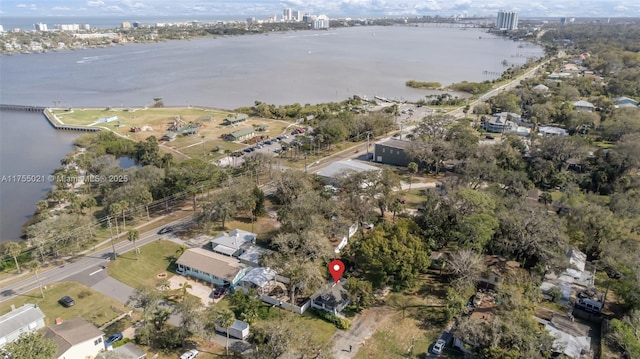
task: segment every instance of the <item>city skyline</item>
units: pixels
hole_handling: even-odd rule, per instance
[[[253,16],[271,14],[282,14],[283,8],[290,8],[304,12],[337,16],[441,16],[464,15],[496,16],[499,10],[517,11],[521,17],[640,17],[640,3],[634,0],[600,0],[590,1],[568,0],[560,2],[553,0],[515,1],[497,0],[316,0],[218,0],[214,1],[196,0],[185,0],[178,2],[170,0],[62,0],[53,2],[49,0],[3,0],[0,15],[5,16],[43,16],[48,17],[67,16],[185,16],[232,15]]]

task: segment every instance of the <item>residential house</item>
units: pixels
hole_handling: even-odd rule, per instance
[[[331,282],[326,285],[312,297],[311,303],[311,307],[329,312],[340,317],[342,312],[350,302],[346,290],[343,285],[342,280],[337,283]]]
[[[211,241],[212,250],[217,253],[223,254],[229,256],[238,257],[254,244],[257,235],[253,233],[237,229],[235,229],[228,233],[224,232],[213,238]]]
[[[557,127],[551,126],[540,126],[538,129],[538,135],[541,136],[545,137],[550,136],[566,136],[569,134],[568,133],[565,129]]]
[[[252,246],[247,249],[240,255],[238,257],[241,263],[251,266],[255,267],[259,266],[260,259],[265,255],[272,253],[272,251],[261,247],[256,246]]]
[[[595,106],[591,103],[587,101],[581,100],[573,102],[573,104],[574,108],[579,111],[587,111],[592,112],[595,110]]]
[[[612,100],[616,108],[625,107],[637,107],[639,104],[639,102],[633,99],[626,97],[619,97]]]
[[[485,269],[478,281],[478,287],[491,289],[495,289],[501,286],[505,278],[519,268],[520,264],[514,261],[510,261],[505,257],[497,255],[485,255],[484,258]]]
[[[587,265],[585,254],[575,249],[567,251],[567,257],[569,264],[569,268],[558,274],[551,272],[546,273],[543,281],[540,287],[544,294],[548,295],[553,288],[558,288],[563,295],[559,300],[563,303],[568,303],[574,291],[592,288],[594,285],[594,278],[595,274],[591,267]]]
[[[194,277],[220,286],[227,285],[235,286],[251,268],[241,263],[238,259],[217,253],[201,248],[192,248],[185,251],[176,262],[177,266],[177,272],[182,275]]]
[[[376,162],[391,165],[405,167],[414,160],[407,153],[412,142],[393,138],[388,138],[374,144],[374,155],[373,160]]]
[[[78,317],[44,328],[44,337],[53,340],[57,347],[55,357],[59,359],[94,358],[105,348],[103,341],[104,332],[100,330],[91,323],[80,317]]]
[[[517,114],[508,112],[495,113],[490,119],[489,119],[484,122],[483,127],[488,132],[497,133],[518,132],[518,124],[521,120],[521,116]]]
[[[118,359],[143,359],[147,357],[146,353],[132,342],[128,342],[128,343],[113,349],[112,352],[115,353]],[[107,359],[107,352],[101,352],[97,357],[97,359]]]
[[[177,133],[175,132],[168,132],[162,137],[162,141],[172,142],[176,140],[177,137]]]
[[[277,273],[273,270],[267,267],[257,267],[250,270],[242,279],[239,286],[246,290],[255,289],[259,295],[269,295],[276,286],[277,288],[277,283],[276,279]],[[286,286],[282,291],[286,294]]]
[[[585,354],[591,353],[591,343],[593,338],[589,336],[594,332],[591,327],[573,320],[572,317],[566,317],[554,314],[550,320],[538,318],[535,319],[555,338],[551,350],[555,353],[561,353],[567,356],[568,358],[579,359],[585,358]]]
[[[33,332],[45,326],[44,320],[45,316],[38,306],[34,304],[26,304],[17,309],[12,304],[12,310],[8,313],[0,316],[0,348],[9,343],[13,342],[18,339],[21,334],[26,333]]]
[[[228,126],[237,124],[245,121],[248,119],[248,115],[244,114],[238,114],[234,115],[230,115],[224,120],[222,124]]]
[[[342,160],[333,162],[317,173],[317,175],[321,177],[329,184],[339,182],[342,176],[354,173],[359,173],[367,171],[373,171],[380,172],[381,168],[356,160]]]
[[[549,90],[549,88],[543,84],[539,84],[533,87],[532,88],[533,91],[539,93],[543,94],[548,92]]]
[[[254,137],[255,137],[255,132],[253,128],[251,127],[252,128],[247,128],[232,132],[233,133],[226,135],[226,140],[231,141],[242,141],[250,139]]]

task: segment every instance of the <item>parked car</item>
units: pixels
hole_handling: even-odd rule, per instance
[[[173,228],[168,226],[169,227],[165,227],[161,228],[159,232],[158,233],[158,234],[162,234],[169,233],[173,231]]]
[[[487,136],[486,134],[485,139],[489,140],[493,140],[495,139],[494,136],[488,135]]]
[[[432,351],[434,354],[438,354],[438,355],[442,353],[446,343],[443,339],[438,339],[434,345],[432,349]]]
[[[117,333],[109,336],[105,341],[105,346],[109,346],[123,339],[123,334],[121,333]]]
[[[362,227],[366,229],[372,229],[374,228],[374,224],[366,222],[361,222]]]
[[[62,296],[64,297],[60,298],[58,302],[63,306],[68,308],[69,307],[73,306],[75,303],[75,302],[71,297],[67,296]]]
[[[225,287],[217,287],[213,295],[214,299],[218,299],[225,295],[226,294],[228,289]]]
[[[192,359],[197,358],[197,357],[199,353],[196,349],[192,349],[190,350],[189,350],[180,356],[180,359]]]

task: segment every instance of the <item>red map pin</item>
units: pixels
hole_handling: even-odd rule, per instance
[[[345,269],[344,263],[339,259],[335,259],[329,263],[328,268],[328,269],[334,280],[337,284]]]

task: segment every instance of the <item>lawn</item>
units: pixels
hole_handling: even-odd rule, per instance
[[[103,108],[84,109],[80,108],[74,109],[70,112],[63,110],[54,110],[54,114],[65,124],[91,125],[99,119],[117,116],[118,120],[107,123],[96,124],[96,126],[106,127],[119,134],[137,141],[142,141],[151,136],[161,139],[166,133],[170,125],[175,122],[181,127],[190,123],[200,123],[200,127],[196,135],[187,136],[179,135],[174,142],[165,143],[166,145],[192,158],[200,158],[205,154],[210,159],[216,159],[223,156],[224,150],[237,151],[246,147],[245,145],[222,140],[224,135],[244,128],[266,126],[266,130],[255,134],[273,137],[280,135],[290,123],[284,121],[259,118],[251,118],[235,126],[226,126],[222,125],[223,120],[233,113],[228,111],[187,107],[179,108],[134,108],[130,109],[118,108],[107,109]],[[147,126],[151,128],[144,131],[131,132],[132,128],[137,127],[141,128]]]
[[[60,282],[46,287],[44,300],[40,296],[40,291],[37,289],[0,304],[0,314],[4,314],[10,311],[11,305],[19,307],[27,303],[36,304],[42,310],[46,317],[44,322],[48,325],[55,324],[55,318],[70,319],[79,316],[91,322],[99,327],[113,319],[119,315],[130,310],[121,303],[79,283],[73,282]],[[58,300],[65,295],[74,299],[75,305],[69,308],[64,307],[58,303]]]
[[[169,241],[157,241],[144,246],[140,248],[140,253],[138,261],[134,252],[132,251],[118,256],[117,260],[110,262],[108,269],[109,275],[122,282],[132,287],[136,288],[142,285],[149,287],[156,287],[159,280],[156,276],[160,273],[168,273],[173,270],[173,262],[176,256],[176,251],[181,247],[177,244]],[[170,273],[167,280],[171,275]]]
[[[359,359],[372,358],[383,358],[406,357],[411,347],[414,358],[429,351],[431,345],[438,339],[446,325],[443,303],[446,291],[446,282],[434,271],[422,276],[415,287],[398,294],[391,294],[385,298],[388,307],[392,310],[392,314],[385,317],[380,325],[379,330],[360,347],[355,358]],[[391,304],[393,295],[400,298],[397,303],[404,302],[410,304],[404,311],[398,306]],[[443,353],[442,358],[458,358],[457,353]]]

